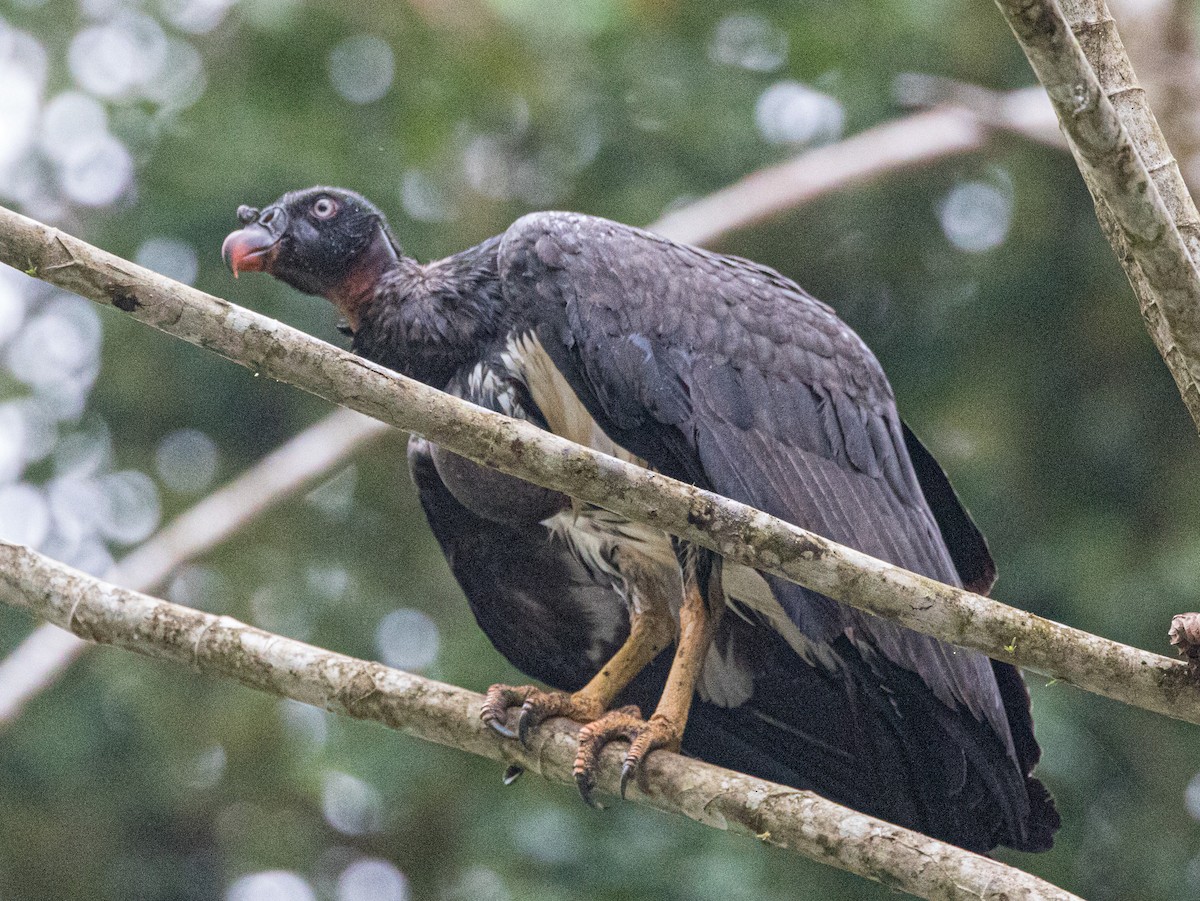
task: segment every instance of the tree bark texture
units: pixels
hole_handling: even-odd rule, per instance
[[[1039,103],[1040,88],[998,93],[979,90],[978,103],[951,102],[932,112],[920,112],[885,124],[754,173],[732,185],[672,212],[648,227],[681,242],[711,244],[734,231],[788,212],[836,191],[982,147],[994,130],[1012,131],[1038,142],[1047,142],[1046,115],[1058,138],[1053,112]],[[152,591],[157,583],[131,576],[126,566],[154,561],[160,579],[192,557],[223,541],[307,484],[338,466],[384,426],[370,419],[354,423],[351,411],[341,411],[290,440],[243,475],[218,490],[129,555],[111,578],[127,587]],[[0,730],[16,719],[31,699],[52,685],[87,645],[49,625],[36,628],[0,665]]]
[[[1045,674],[1093,692],[1167,715],[1200,724],[1200,690],[1182,663],[1077,630],[892,566],[741,504],[576,445],[533,426],[469,404],[330,345],[283,324],[165,278],[47,226],[0,208],[0,260],[253,369],[427,438],[462,456],[652,525],[712,549],[730,559],[798,583],[843,602],[942,639]]]
[[[1071,0],[1069,6],[1082,34],[1078,41],[1056,0],[996,0],[1049,96],[1096,205],[1097,216],[1133,287],[1149,332],[1173,376],[1192,419],[1200,429],[1200,275],[1192,250],[1200,248],[1200,219],[1129,64],[1103,0]]]
[[[247,686],[360,719],[371,720],[420,738],[521,767],[557,783],[575,784],[572,772],[578,726],[558,718],[537,728],[527,751],[519,742],[502,739],[480,722],[482,695],[275,635],[234,620],[175,605],[95,579],[23,547],[0,541],[0,600],[46,619],[88,641],[118,646],[236,680]],[[711,827],[747,835],[926,899],[945,901],[1079,901],[1078,897],[1012,867],[843,807],[811,793],[793,789],[658,750],[647,758],[639,786],[630,786],[628,797],[668,813],[685,816]],[[614,746],[604,752],[598,786],[607,793],[617,795],[623,752]]]

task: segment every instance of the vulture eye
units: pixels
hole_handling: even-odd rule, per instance
[[[323,197],[316,200],[312,206],[312,213],[319,219],[328,219],[334,216],[338,210],[338,206],[336,202],[330,198]]]

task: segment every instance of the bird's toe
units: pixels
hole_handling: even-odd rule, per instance
[[[481,714],[482,721],[495,731],[507,738],[515,738],[528,748],[531,730],[550,718],[558,716],[569,718],[581,723],[591,722],[604,713],[603,705],[586,696],[553,690],[543,690],[531,685],[523,686],[494,685],[488,690]],[[507,724],[511,708],[519,708],[515,730]]]
[[[577,786],[585,802],[594,807],[598,807],[593,797],[600,757],[605,747],[613,741],[629,741],[630,747],[623,762],[619,792],[624,797],[628,783],[637,778],[646,755],[657,747],[678,750],[683,730],[667,717],[657,713],[647,722],[636,707],[630,706],[611,711],[583,728],[579,737],[579,745],[573,771]]]
[[[480,715],[481,721],[495,732],[506,738],[517,739],[519,734],[507,725],[509,707],[522,706],[530,693],[537,690],[532,686],[514,686],[494,683],[487,691]]]

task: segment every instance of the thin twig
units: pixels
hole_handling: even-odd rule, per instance
[[[293,328],[171,280],[20,215],[0,208],[0,261],[34,266],[45,279],[262,373],[428,438],[462,456],[649,524],[717,551],[724,557],[795,582],[863,610],[895,620],[908,627],[1054,677],[1093,692],[1166,715],[1200,723],[1200,691],[1183,664],[1053,622],[960,589],[906,571],[728,499],[584,448],[523,422],[477,407],[320,341]],[[78,264],[51,269],[68,252]]]
[[[88,641],[111,644],[230,678],[257,689],[357,718],[373,720],[416,737],[522,767],[555,782],[571,784],[578,726],[558,718],[538,728],[527,751],[517,742],[501,739],[480,722],[481,695],[268,633],[226,617],[199,612],[101,582],[18,545],[0,542],[0,600],[74,631]],[[1016,900],[1081,901],[1077,897],[1017,869],[830,802],[818,796],[661,751],[648,757],[641,784],[629,791],[630,798],[669,813],[685,816],[711,827],[750,836],[920,897],[940,901]],[[619,780],[621,753],[612,747],[603,755],[599,787],[615,796]]]

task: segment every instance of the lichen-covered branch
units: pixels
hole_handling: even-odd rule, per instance
[[[1196,85],[1200,83],[1200,58],[1194,0],[1109,0],[1108,4],[1120,26],[1120,40],[1137,66],[1140,81],[1146,88],[1147,98],[1178,161],[1186,184],[1194,191],[1200,184],[1200,118]],[[1074,12],[1069,5],[1064,7],[1064,14],[1078,35],[1079,30]],[[1091,56],[1086,41],[1081,41],[1086,52]],[[1101,83],[1105,84],[1105,74],[1098,73]]]
[[[996,0],[1053,104],[1096,205],[1098,218],[1134,289],[1150,333],[1173,376],[1194,422],[1200,429],[1200,275],[1188,244],[1195,243],[1197,219],[1194,208],[1150,111],[1142,97],[1103,3],[1078,1],[1071,5],[1094,59],[1095,70],[1055,0]],[[1122,104],[1119,114],[1096,73],[1103,72],[1109,88]]]
[[[1105,96],[1109,100],[1152,179],[1165,206],[1181,235],[1193,260],[1200,260],[1200,215],[1190,194],[1179,166],[1168,146],[1148,101],[1146,92],[1139,83],[1105,0],[1059,0],[1063,15],[1090,65]]]
[[[256,688],[353,717],[375,721],[417,737],[525,768],[555,782],[572,784],[577,727],[564,720],[552,720],[536,730],[529,749],[499,737],[480,722],[481,695],[268,633],[234,620],[175,605],[89,577],[23,547],[0,541],[0,599],[91,641],[127,648],[148,656],[167,659]],[[816,795],[733,772],[661,750],[648,757],[640,786],[630,788],[630,797],[666,812],[682,815],[712,827],[748,835],[923,898],[950,901],[1012,900],[1079,901],[1075,896],[1014,868],[832,803]],[[598,787],[614,795],[619,781],[621,752],[611,747],[603,756]]]
[[[980,148],[993,130],[1010,130],[1042,143],[1048,140],[1039,88],[997,93],[976,89],[975,105],[957,102],[878,126],[834,144],[798,155],[784,163],[757,171],[732,185],[674,211],[649,226],[651,230],[681,241],[703,244],[715,242],[731,232],[800,207],[834,192],[895,172]],[[151,590],[175,568],[229,538],[254,519],[342,463],[385,427],[347,412],[338,412],[296,436],[234,481],[215,492],[123,560],[117,572],[109,574],[117,583],[140,590]],[[0,730],[17,718],[32,698],[52,685],[87,645],[52,626],[39,626],[0,665]],[[153,560],[156,574],[153,580],[137,576],[141,567]]]
[[[143,591],[154,590],[183,563],[208,552],[266,511],[316,483],[358,449],[389,431],[384,424],[346,409],[341,409],[311,426],[178,516],[119,562],[106,577],[126,587]],[[88,644],[52,625],[41,625],[0,662],[0,730],[17,718],[30,700],[55,682]]]
[[[273,320],[158,275],[47,226],[0,208],[0,261],[19,266],[59,286],[116,309],[168,333],[207,348],[268,377],[284,381],[408,431],[419,433],[462,456],[652,525],[717,551],[727,558],[782,577],[869,612],[894,619],[908,627],[1054,677],[1094,692],[1166,715],[1200,723],[1200,691],[1184,664],[1075,629],[906,571],[728,499],[576,445],[529,424],[488,411],[421,384]]]

